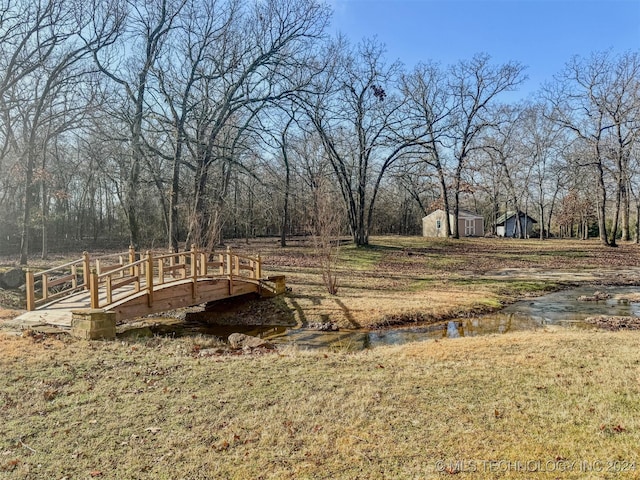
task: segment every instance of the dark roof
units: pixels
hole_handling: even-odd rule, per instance
[[[516,211],[508,211],[498,217],[497,222],[496,220],[497,225],[503,224],[508,220],[510,219],[516,215]],[[526,215],[531,223],[539,223],[535,219],[527,214],[528,215]],[[525,217],[525,213],[520,211],[519,214],[520,217]]]

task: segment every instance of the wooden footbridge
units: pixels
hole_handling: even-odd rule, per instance
[[[147,251],[141,254],[131,248],[125,253],[93,258],[86,251],[81,258],[42,272],[27,271],[27,312],[21,316],[23,320],[32,319],[41,323],[63,326],[70,325],[73,310],[90,309],[116,313],[117,322],[160,312],[229,298],[254,292],[263,295],[272,295],[285,292],[284,276],[262,278],[262,261],[260,255],[250,256],[236,255],[229,249],[221,253],[208,252],[192,246],[190,251],[182,253],[162,253]]]

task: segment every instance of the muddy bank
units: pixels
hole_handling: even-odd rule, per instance
[[[589,317],[584,320],[585,323],[593,324],[595,326],[599,328],[611,331],[628,330],[640,330],[640,318],[635,316],[611,316],[601,315],[599,316]]]

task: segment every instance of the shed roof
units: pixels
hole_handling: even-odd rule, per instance
[[[504,224],[506,221],[510,219],[516,215],[516,211],[509,211],[505,213],[504,213],[498,217],[496,222],[498,226],[499,225]],[[528,217],[528,220],[532,223],[539,223],[533,217],[520,211],[519,214],[520,217]]]
[[[485,220],[483,216],[469,211],[460,209],[459,212],[459,218],[477,219],[481,219]],[[436,209],[436,210],[432,212],[425,217],[422,218],[426,218],[438,212],[444,213],[444,209]],[[450,215],[454,215],[451,212]]]

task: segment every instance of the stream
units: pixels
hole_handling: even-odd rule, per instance
[[[353,330],[342,330],[335,332],[326,332],[309,329],[278,326],[225,326],[209,324],[199,324],[182,328],[175,324],[173,331],[152,332],[179,336],[193,334],[214,335],[226,339],[233,331],[269,339],[273,343],[279,345],[293,345],[302,349],[314,349],[323,348],[345,351],[355,351],[383,345],[394,345],[430,339],[467,337],[538,329],[546,325],[556,325],[569,327],[590,329],[594,326],[583,322],[586,317],[597,315],[622,316],[640,316],[640,296],[636,303],[617,298],[640,293],[640,287],[604,287],[584,286],[516,302],[495,313],[471,318],[461,318],[439,323],[411,325],[371,331]],[[593,295],[595,291],[608,293],[612,298],[598,301],[579,301],[577,297]]]

